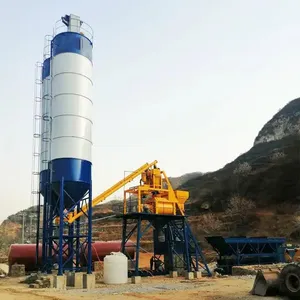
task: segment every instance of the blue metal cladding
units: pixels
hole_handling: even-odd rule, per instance
[[[46,186],[48,182],[49,184],[50,176],[50,171],[51,170],[47,169],[40,172],[40,187],[41,195],[42,193],[43,197],[45,197],[46,191]]]
[[[55,182],[60,181],[63,176],[65,181],[74,181],[79,182],[86,183],[90,184],[91,180],[91,162],[84,160],[73,158],[58,158],[60,159],[56,159],[52,160],[52,169],[56,171],[52,173],[52,181]]]
[[[49,76],[50,74],[50,66],[51,58],[47,58],[43,63],[42,74],[42,80],[43,80]]]
[[[52,56],[55,56],[61,53],[74,53],[82,55],[89,59],[91,62],[92,60],[92,51],[93,45],[91,41],[86,37],[83,35],[79,33],[73,32],[64,32],[55,36],[53,40],[52,41]]]
[[[80,200],[85,194],[89,189],[91,184],[91,170],[92,166],[91,162],[84,160],[73,158],[60,158],[51,161],[52,179],[51,178],[53,188],[57,194],[59,193],[60,183],[63,177],[64,179],[64,186],[65,190],[69,196],[69,199],[66,199],[65,202],[66,207],[72,206],[75,202]]]

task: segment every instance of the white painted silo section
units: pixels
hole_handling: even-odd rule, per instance
[[[52,123],[52,131],[51,160],[62,158],[75,158],[85,160],[91,162],[91,158],[92,138],[91,134],[92,130],[92,110],[93,104],[91,98],[92,84],[92,62],[86,57],[80,54],[67,52],[68,53],[60,53],[52,57],[52,105],[51,109]]]
[[[48,163],[50,159],[50,146],[51,132],[50,119],[51,97],[51,76],[49,72],[49,75],[43,79],[42,84],[42,111],[41,134],[41,154],[40,171],[47,170],[48,168]]]

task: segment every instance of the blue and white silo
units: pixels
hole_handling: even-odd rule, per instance
[[[91,274],[91,251],[92,211],[91,207],[92,197],[92,159],[91,155],[92,149],[92,111],[93,107],[92,96],[92,72],[93,66],[92,61],[93,39],[92,30],[87,24],[82,22],[79,17],[71,14],[63,16],[60,22],[56,24],[53,36],[51,40],[50,55],[45,59],[43,64],[42,109],[43,119],[41,131],[41,155],[40,194],[44,196],[42,252],[42,270],[49,272],[58,264],[58,275],[62,275],[65,270],[80,270],[80,259],[81,251],[88,248],[88,264],[87,272]],[[81,222],[68,223],[65,218],[79,209],[84,205],[89,205],[89,210],[86,215],[88,225],[85,232],[81,226]]]
[[[64,178],[64,188],[66,192],[70,197],[65,197],[65,207],[70,208],[74,203],[72,199],[76,202],[80,200],[88,190],[91,183],[91,175],[92,159],[91,155],[92,143],[92,111],[93,105],[91,91],[92,93],[92,52],[93,46],[91,40],[81,33],[81,25],[82,21],[74,15],[62,17],[62,20],[67,27],[68,31],[57,34],[52,41],[52,106],[51,110],[52,126],[51,151],[51,180],[54,190],[58,193],[61,179]]]

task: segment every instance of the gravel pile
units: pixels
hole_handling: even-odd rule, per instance
[[[149,284],[144,284],[142,283],[138,285],[130,284],[121,285],[110,287],[97,288],[93,290],[68,290],[65,292],[69,294],[76,293],[78,296],[78,293],[86,294],[86,293],[90,294],[109,295],[117,295],[121,294],[126,295],[126,293],[141,293],[139,294],[155,293],[165,291],[178,291],[195,289],[199,288],[199,285],[210,285],[210,282],[202,282],[196,281],[198,282],[180,282],[180,284],[176,283],[171,283]]]

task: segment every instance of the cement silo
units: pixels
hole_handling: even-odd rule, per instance
[[[50,273],[56,263],[58,267],[59,276],[66,270],[80,269],[80,252],[88,250],[88,273],[91,273],[91,208],[86,215],[87,230],[83,233],[80,220],[69,225],[66,218],[84,205],[91,203],[92,195],[92,178],[91,174],[92,162],[91,152],[92,148],[92,88],[93,84],[92,77],[93,62],[92,64],[93,38],[92,29],[77,16],[72,14],[63,16],[56,24],[53,35],[49,41],[50,54],[44,57],[42,72],[41,105],[42,119],[41,126],[40,167],[40,196],[44,200],[39,202],[39,210],[43,212],[43,229],[37,231],[42,233],[42,264],[41,269]],[[41,210],[42,202],[44,206]],[[63,256],[68,258],[63,260]]]

